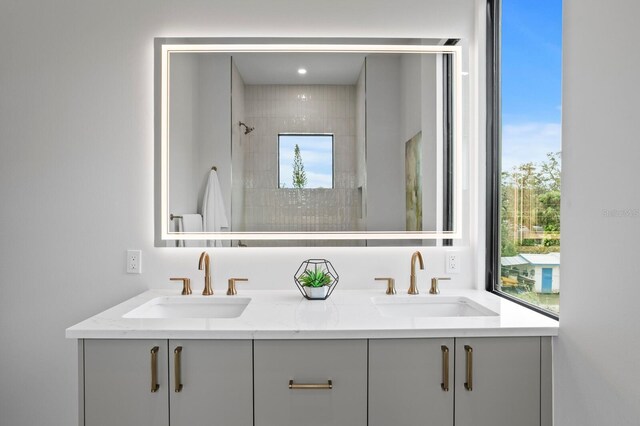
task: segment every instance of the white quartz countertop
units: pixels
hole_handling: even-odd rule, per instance
[[[554,336],[558,334],[558,322],[486,291],[472,290],[443,290],[440,295],[423,294],[410,296],[405,294],[387,296],[379,290],[336,290],[326,301],[306,300],[295,290],[252,291],[240,292],[240,296],[213,295],[206,298],[250,297],[251,301],[239,318],[123,318],[125,314],[154,298],[177,295],[175,290],[149,290],[67,329],[65,337],[77,339],[128,339],[158,339],[348,339],[455,337],[540,336]],[[385,301],[385,297],[401,302],[403,298],[414,303],[423,298],[440,298],[465,297],[499,314],[494,316],[446,317],[385,317],[374,304],[373,299]],[[206,296],[190,295],[179,297],[202,298]]]

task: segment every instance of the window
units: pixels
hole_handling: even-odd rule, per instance
[[[488,143],[487,230],[487,289],[531,307],[550,316],[559,316],[560,224],[561,134],[561,50],[562,0],[552,0],[541,2],[534,0],[488,0],[487,19],[487,139]]]
[[[305,188],[309,189],[322,188],[333,188],[333,134],[278,134],[279,171],[278,175],[279,188]]]

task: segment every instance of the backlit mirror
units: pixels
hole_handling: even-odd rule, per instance
[[[371,43],[339,41],[302,43],[223,43],[218,40],[156,40],[156,125],[157,155],[156,246],[317,245],[362,245],[375,240],[410,242],[461,237],[460,208],[461,61],[460,48],[430,40],[377,40]]]

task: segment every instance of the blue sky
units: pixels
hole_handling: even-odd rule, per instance
[[[293,188],[293,170],[294,150],[295,144],[299,145],[302,161],[307,179],[307,184],[304,188],[332,188],[333,184],[333,139],[331,135],[280,135],[279,140],[279,148],[280,186],[284,185],[287,188]]]
[[[516,165],[528,162],[540,162],[545,160],[547,152],[556,152],[561,150],[561,104],[562,0],[502,0],[502,150],[503,170],[507,171]]]

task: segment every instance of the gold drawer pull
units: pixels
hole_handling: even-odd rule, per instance
[[[329,390],[333,388],[332,380],[328,380],[326,384],[324,383],[314,383],[306,384],[294,383],[294,379],[290,380],[289,381],[289,389],[327,389]]]
[[[150,350],[151,356],[151,392],[153,393],[157,392],[160,386],[158,383],[157,372],[158,367],[157,364],[157,355],[159,350],[159,346],[155,346]]]
[[[181,381],[181,358],[182,346],[177,346],[174,351],[174,363],[175,385],[175,392],[181,392],[183,388]]]
[[[466,354],[466,381],[464,384],[464,388],[468,391],[473,391],[473,349],[469,345],[465,345],[464,347]]]
[[[449,350],[447,346],[443,345],[441,346],[442,356],[442,376],[441,389],[446,392],[450,391],[449,390]]]

